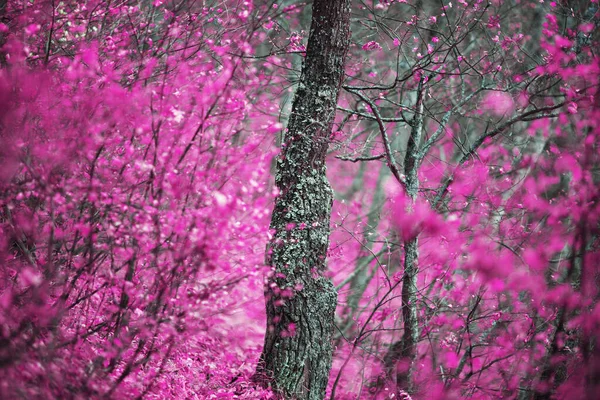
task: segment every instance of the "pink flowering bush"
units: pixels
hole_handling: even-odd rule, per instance
[[[0,329],[0,390],[4,396],[34,398],[146,397],[151,398],[207,398],[228,395],[262,396],[246,383],[253,369],[263,328],[260,302],[238,309],[240,304],[254,303],[260,298],[263,275],[262,250],[266,239],[271,189],[265,184],[273,151],[262,135],[249,133],[246,119],[255,115],[237,81],[247,79],[235,60],[214,58],[225,53],[204,40],[193,54],[176,49],[186,45],[178,32],[194,10],[171,16],[166,8],[154,11],[164,17],[149,24],[144,8],[119,5],[95,14],[92,2],[53,4],[41,1],[25,11],[11,1],[9,11],[14,13],[13,32],[25,31],[25,42],[10,34],[3,49],[6,65],[0,69],[0,110],[2,173],[0,177]],[[43,54],[42,32],[55,23],[55,34],[67,38],[56,54]],[[137,42],[143,25],[155,30],[146,40],[168,33],[172,47],[155,48]],[[118,24],[111,35],[76,39],[84,30],[101,24]],[[61,19],[49,21],[39,15],[52,6]],[[129,27],[121,24],[130,17],[142,25]],[[87,18],[88,28],[78,24],[78,17]],[[226,34],[226,27],[206,27]],[[216,349],[229,348],[226,359]],[[171,56],[160,55],[161,51],[174,51]]]

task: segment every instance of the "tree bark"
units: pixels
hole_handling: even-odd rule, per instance
[[[414,393],[415,389],[413,377],[414,366],[417,355],[417,347],[419,340],[419,330],[417,300],[418,291],[417,286],[419,254],[418,249],[418,235],[413,238],[404,241],[404,271],[402,283],[402,295],[403,336],[401,340],[393,344],[383,360],[389,380],[394,380],[393,373],[395,367],[396,394],[400,399],[402,392]],[[420,184],[418,175],[420,164],[422,158],[419,149],[422,138],[424,117],[423,110],[423,79],[421,79],[417,89],[416,112],[412,124],[411,133],[408,140],[404,164],[406,193],[414,203],[417,198]]]
[[[326,176],[325,160],[331,134],[339,92],[344,75],[344,65],[350,37],[349,20],[350,0],[314,0],[313,5],[312,20],[306,56],[299,85],[294,100],[287,130],[277,164],[276,184],[280,191],[273,211],[271,226],[275,233],[267,248],[267,262],[274,268],[265,290],[267,329],[263,350],[254,379],[272,387],[275,392],[287,399],[320,399],[324,397],[332,361],[332,340],[337,294],[332,282],[324,276],[329,239],[332,190]]]
[[[404,272],[402,290],[402,311],[404,327],[402,353],[402,358],[409,362],[406,370],[399,368],[397,375],[397,384],[401,390],[403,386],[410,392],[414,391],[414,383],[412,379],[414,364],[417,354],[417,347],[419,339],[419,332],[417,302],[417,283],[419,255],[418,250],[418,235],[413,238],[404,242],[405,257],[404,262]],[[417,198],[420,184],[418,174],[420,163],[419,149],[422,136],[424,115],[423,110],[423,80],[420,81],[417,92],[416,113],[413,120],[411,134],[408,141],[404,165],[406,177],[406,192],[414,203]]]

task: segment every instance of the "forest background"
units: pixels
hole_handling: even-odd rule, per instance
[[[0,399],[138,398],[153,399],[269,398],[594,399],[600,391],[599,172],[600,110],[598,36],[600,21],[597,0],[350,1],[0,0]]]

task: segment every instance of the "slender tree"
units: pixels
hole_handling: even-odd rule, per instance
[[[325,393],[332,359],[332,340],[337,293],[329,279],[324,275],[329,241],[332,190],[326,176],[325,160],[332,130],[338,96],[344,74],[344,63],[350,40],[349,21],[350,2],[346,0],[318,0],[313,3],[312,22],[305,61],[278,163],[276,183],[280,192],[273,211],[271,226],[275,233],[267,248],[268,263],[274,268],[266,289],[267,328],[263,352],[255,376],[263,382],[270,382],[275,390],[285,397],[303,399],[322,399]]]

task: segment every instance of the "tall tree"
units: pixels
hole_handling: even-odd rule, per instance
[[[270,382],[273,388],[284,396],[302,399],[322,399],[327,385],[332,357],[332,340],[337,294],[330,280],[324,276],[329,239],[332,190],[326,176],[325,158],[330,140],[339,92],[344,75],[344,65],[350,39],[349,18],[350,0],[318,0],[313,3],[312,20],[305,61],[278,163],[276,182],[280,192],[273,211],[271,227],[275,232],[268,246],[268,262],[273,268],[266,291],[267,329],[263,351],[255,377],[264,382]]]

